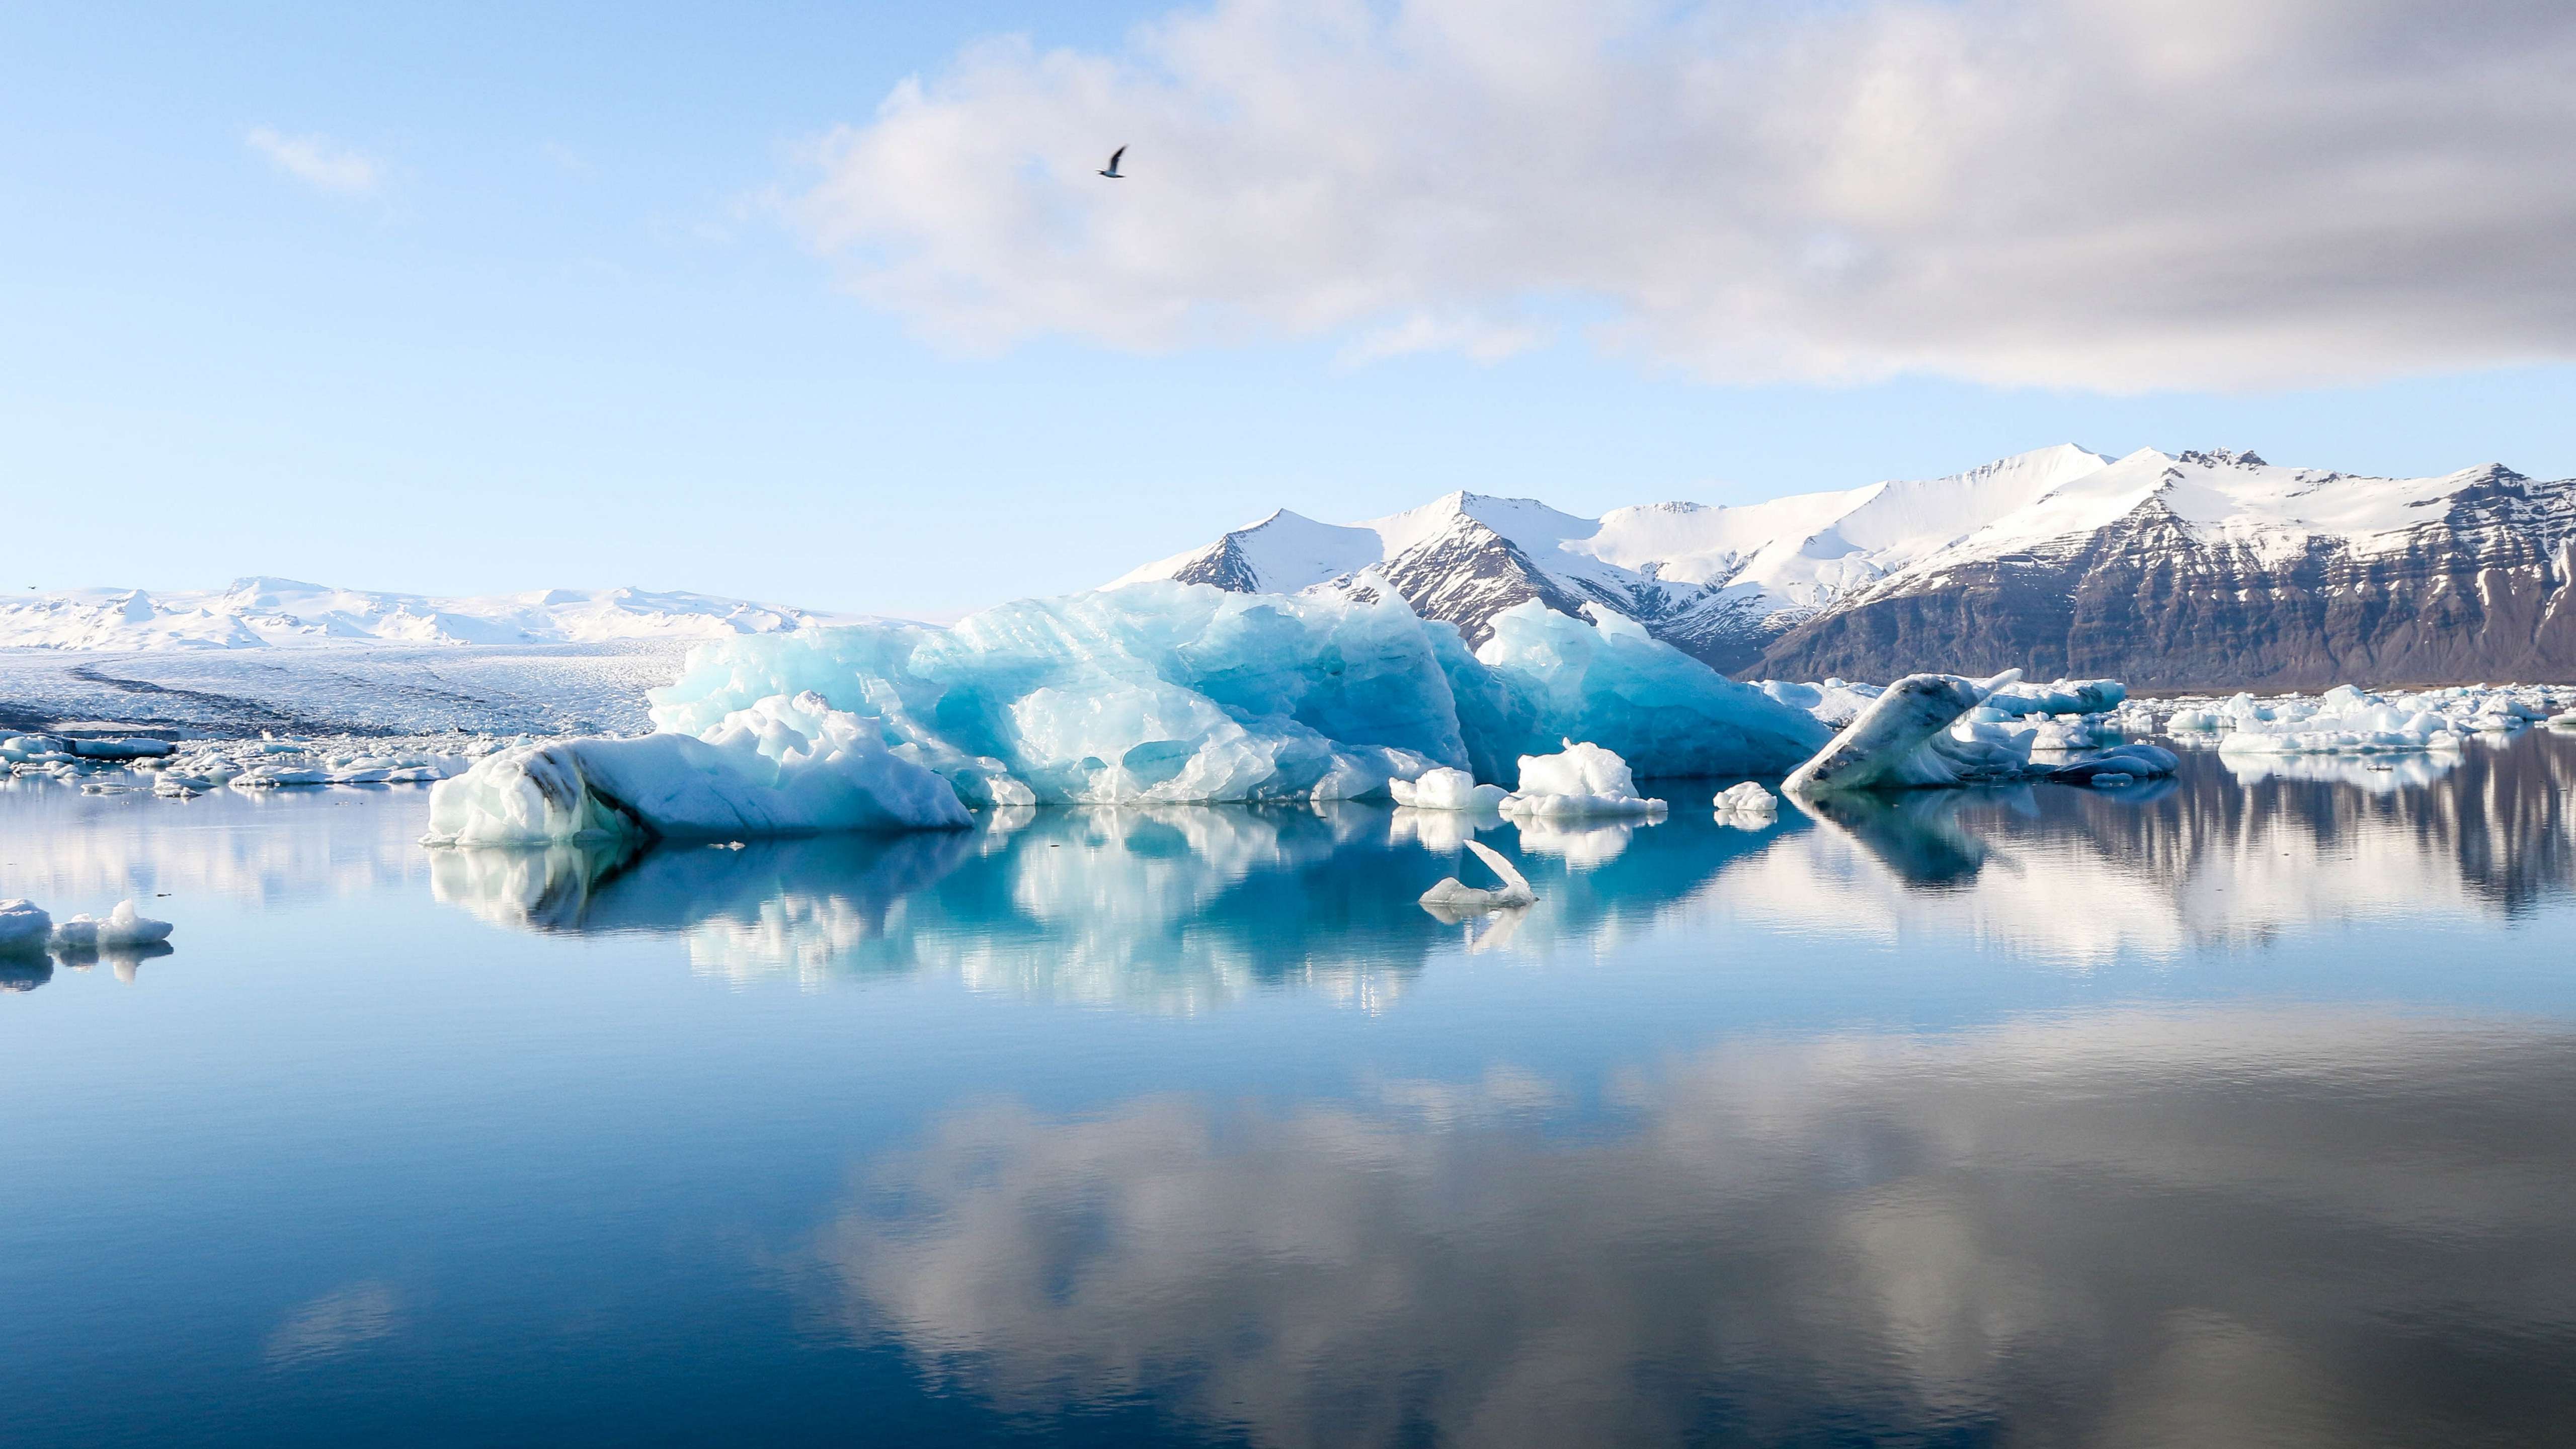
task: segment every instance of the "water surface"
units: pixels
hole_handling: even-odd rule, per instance
[[[2243,767],[2195,753],[2180,780],[2117,791],[1930,792],[1737,830],[1700,807],[1712,785],[1672,783],[1668,824],[1581,832],[1481,828],[1542,894],[1527,913],[1445,924],[1414,898],[1464,862],[1461,819],[1369,808],[1004,812],[970,834],[645,851],[428,852],[419,791],[335,790],[174,802],[20,782],[0,789],[0,889],[68,915],[133,896],[180,927],[168,956],[0,966],[0,1438],[13,1445],[562,1442],[1484,1444],[2510,1444],[2555,1442],[2576,1412],[2576,741],[2531,735],[2461,756]]]

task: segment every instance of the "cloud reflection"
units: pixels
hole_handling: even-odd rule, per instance
[[[2200,1009],[2020,1023],[1956,1036],[1737,1042],[1616,1084],[1610,1129],[1562,1131],[1572,1093],[1511,1071],[1457,1086],[1403,1082],[1367,1100],[1272,1111],[1161,1096],[1070,1121],[998,1104],[948,1117],[913,1151],[872,1164],[812,1244],[811,1308],[854,1341],[898,1343],[929,1373],[1014,1411],[1054,1412],[1137,1394],[1260,1444],[1662,1442],[1696,1433],[1801,1442],[1827,1424],[1855,1432],[2081,1443],[2448,1443],[2514,1439],[2576,1414],[2576,1222],[2563,1209],[2576,1184],[2576,1042],[2557,1029],[2334,1012]]]

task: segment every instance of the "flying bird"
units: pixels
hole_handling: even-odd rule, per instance
[[[1126,147],[1123,145],[1114,151],[1106,168],[1101,170],[1095,174],[1111,179],[1125,179],[1118,168]]]

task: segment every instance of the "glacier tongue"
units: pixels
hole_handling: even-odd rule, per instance
[[[1492,782],[1510,777],[1521,756],[1555,752],[1564,738],[1600,743],[1650,775],[1777,772],[1810,754],[1830,733],[1810,717],[1726,679],[1615,615],[1590,623],[1528,603],[1495,617],[1493,637],[1471,654],[1453,626],[1424,621],[1400,600],[1238,594],[1203,585],[1151,582],[1080,595],[1007,604],[943,629],[871,625],[728,640],[696,650],[678,682],[652,695],[660,730],[695,735],[730,712],[785,691],[813,690],[832,707],[880,719],[892,752],[948,779],[970,806],[1024,796],[1042,803],[1159,803],[1359,797],[1446,767]]]

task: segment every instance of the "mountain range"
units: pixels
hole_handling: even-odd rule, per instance
[[[0,602],[0,646],[119,652],[343,644],[484,645],[701,639],[731,634],[783,632],[850,618],[699,594],[631,589],[553,590],[484,597],[446,598],[347,589],[256,576],[237,580],[224,589],[157,593],[134,589],[68,590]]]
[[[2576,678],[2576,480],[2536,481],[2494,463],[2433,478],[2396,479],[2275,465],[2250,452],[2143,450],[2115,459],[2069,445],[2019,454],[1958,475],[1791,496],[1740,506],[1661,502],[1584,518],[1531,501],[1457,492],[1403,513],[1343,526],[1282,511],[1201,547],[1136,569],[1115,582],[1167,577],[1249,592],[1394,593],[1481,643],[1493,614],[1533,598],[1561,612],[1614,611],[1716,668],[1745,677],[1885,679],[1927,668],[1977,673],[2018,666],[2037,676],[2119,676],[2138,688],[2315,688],[2357,679],[2381,684]]]

